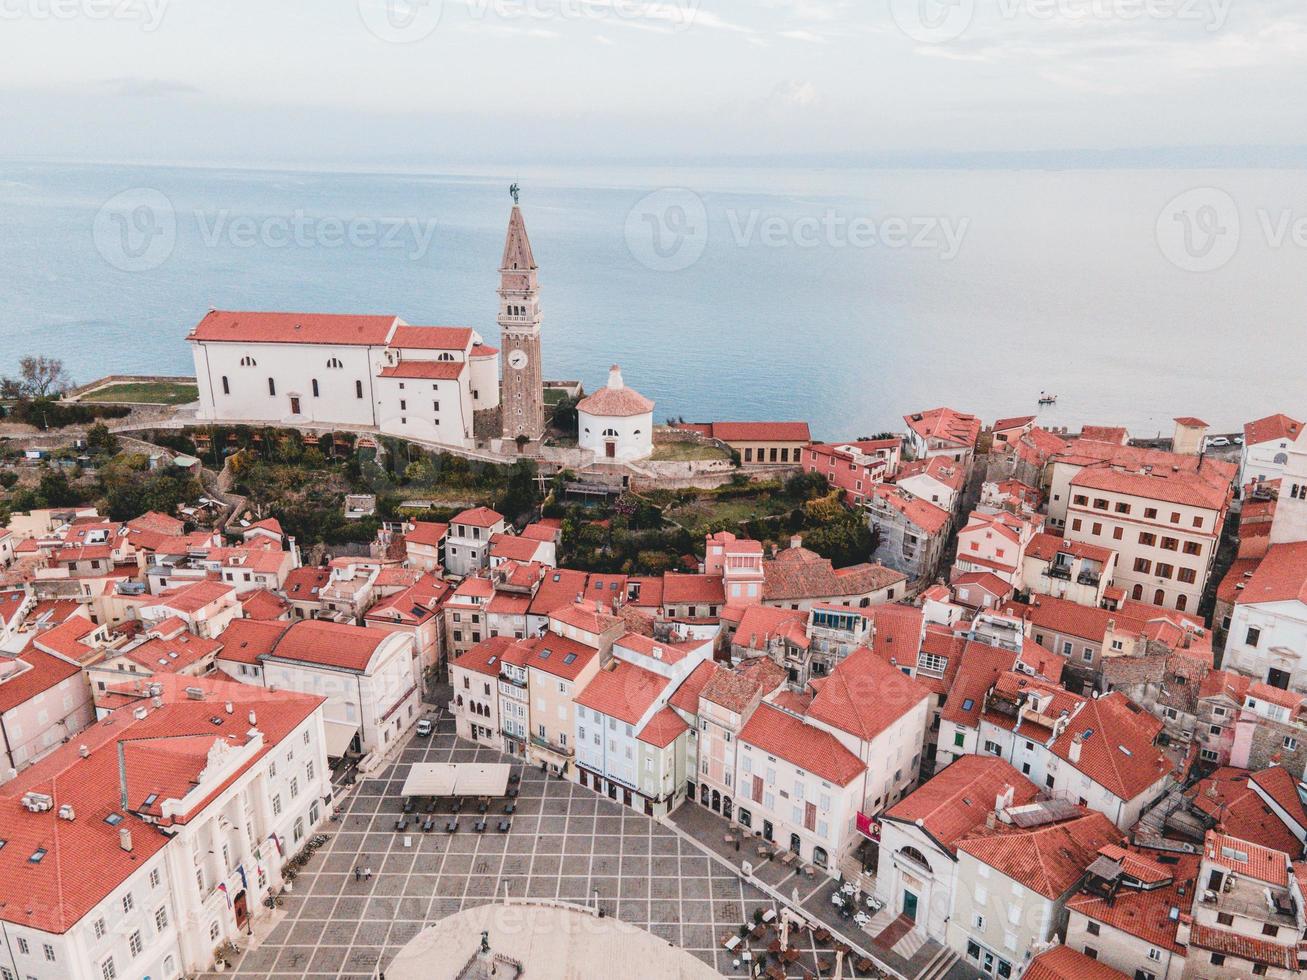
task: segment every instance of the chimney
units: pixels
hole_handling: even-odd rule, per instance
[[[256,715],[255,711],[251,710],[248,714],[248,720],[251,727],[254,727],[256,724]]]
[[[121,849],[127,852],[131,852],[133,848],[131,833],[128,827],[124,826],[119,828],[119,840]]]
[[[1083,743],[1083,737],[1080,733],[1073,737],[1069,750],[1069,761],[1074,765],[1078,765],[1081,757],[1081,747]]]
[[[803,538],[801,534],[793,534],[790,539],[790,548],[798,548],[802,546]]]
[[[86,758],[90,755],[88,746],[84,744],[80,744],[78,748],[78,753],[81,758]]]
[[[234,706],[232,702],[229,701],[225,703],[225,710],[226,714],[231,715],[234,711]]]

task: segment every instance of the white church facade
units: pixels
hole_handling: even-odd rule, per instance
[[[593,452],[597,461],[623,462],[648,458],[653,452],[653,402],[624,384],[620,368],[616,364],[610,369],[608,384],[578,402],[578,447]]]
[[[500,352],[469,327],[413,326],[394,316],[211,310],[189,333],[199,391],[199,421],[280,425],[363,428],[398,437],[463,448],[499,448],[505,442],[535,442],[544,434],[538,273],[513,186],[514,199],[501,260],[498,321],[509,354],[507,375],[501,388]]]

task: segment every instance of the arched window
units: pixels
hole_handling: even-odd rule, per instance
[[[447,352],[442,352],[437,359],[438,361],[447,362],[451,362],[455,360],[454,354]]]
[[[317,379],[312,379],[311,384],[313,397],[319,397],[319,384]]]
[[[1161,607],[1165,601],[1165,594],[1164,590],[1159,588],[1155,592],[1153,604]]]
[[[1132,594],[1132,599],[1136,601],[1142,601],[1143,595],[1143,587],[1141,584],[1137,584],[1133,587]]]
[[[1283,465],[1287,463],[1288,459],[1287,453],[1281,452],[1275,455],[1272,462],[1276,465]]]
[[[1187,607],[1187,596],[1182,594],[1177,597],[1176,606],[1177,611],[1185,611]]]
[[[928,872],[933,872],[931,866],[923,854],[913,846],[904,846],[898,853],[903,857],[923,868]]]
[[[332,357],[327,362],[326,366],[330,369],[338,369],[343,368],[343,364],[337,357]]]
[[[363,384],[361,380],[356,380],[356,397],[360,399],[364,398],[363,391]]]
[[[241,357],[240,366],[249,367],[257,366],[255,359],[248,355]]]
[[[612,437],[614,438],[618,436],[618,431],[612,428],[608,428],[603,431],[602,435],[605,437]]]

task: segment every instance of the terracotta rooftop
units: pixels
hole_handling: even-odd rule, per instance
[[[451,519],[451,523],[462,525],[488,528],[504,520],[502,515],[488,507],[478,507],[462,511]]]
[[[653,715],[637,735],[640,740],[659,748],[664,748],[690,727],[669,707],[664,707]]]
[[[896,669],[865,647],[859,647],[839,663],[822,684],[807,712],[809,718],[848,733],[863,741],[871,741],[929,699],[930,692],[927,687]]]
[[[473,332],[471,328],[452,326],[414,326],[402,324],[396,327],[389,341],[389,346],[395,348],[430,350],[464,351],[471,345]]]
[[[1250,784],[1250,774],[1247,770],[1222,767],[1192,787],[1186,794],[1194,807],[1215,821],[1214,827],[1225,834],[1288,853],[1297,854],[1302,848],[1296,835],[1271,809],[1259,793]],[[1294,790],[1293,805],[1301,820],[1302,806]],[[1267,772],[1288,775],[1283,769],[1277,767]]]
[[[1169,883],[1146,890],[1128,887],[1120,887],[1112,901],[1084,891],[1068,900],[1067,908],[1162,949],[1183,955],[1186,948],[1177,942],[1178,915],[1172,919],[1172,910],[1185,913],[1193,906],[1199,863],[1198,855],[1147,852],[1136,848],[1126,849],[1104,848],[1104,855],[1121,863],[1126,874],[1154,884],[1169,878]],[[1159,857],[1175,863],[1158,864]],[[1159,880],[1158,873],[1165,870],[1165,876]]]
[[[899,513],[912,524],[920,528],[928,535],[939,534],[946,530],[951,520],[949,513],[936,505],[890,484],[880,484],[872,487],[871,492],[876,498]]]
[[[1234,602],[1244,605],[1267,602],[1290,602],[1307,603],[1307,541],[1270,545],[1265,555],[1252,571],[1251,577],[1241,580],[1244,588],[1234,590]]]
[[[1190,931],[1190,944],[1196,947],[1236,958],[1295,972],[1298,966],[1297,945],[1285,945],[1269,940],[1194,922]]]
[[[530,654],[525,659],[524,666],[532,667],[567,680],[573,680],[599,655],[597,649],[552,633],[547,632],[544,636],[523,642],[529,645]]]
[[[447,523],[420,521],[411,521],[404,533],[405,540],[421,546],[437,547],[448,532],[449,527]]]
[[[402,359],[396,363],[382,368],[380,376],[386,378],[395,378],[429,380],[457,380],[468,365],[465,361],[443,361]]]
[[[0,657],[0,714],[10,711],[82,672],[79,665],[30,646],[14,657]]]
[[[764,561],[764,601],[832,598],[844,596],[859,597],[906,582],[906,575],[878,564],[864,563],[837,569],[829,560],[806,548],[790,547],[779,551],[774,559]]]
[[[257,665],[261,656],[271,653],[277,642],[290,624],[283,622],[267,622],[249,619],[234,619],[216,639],[222,644],[218,659]]]
[[[904,420],[910,429],[924,439],[941,441],[962,448],[974,448],[982,426],[980,419],[973,415],[958,412],[950,408],[943,407],[903,416]]]
[[[787,672],[768,657],[757,657],[743,662],[739,667],[731,669],[721,665],[699,692],[701,698],[735,713],[743,712],[750,702],[760,694],[764,696],[782,686],[788,678]]]
[[[1025,887],[1051,900],[1058,900],[1081,881],[1087,867],[1095,860],[1101,847],[1123,841],[1125,836],[1101,813],[1082,809],[1081,815],[1069,820],[1028,829],[997,823],[994,829],[979,826],[957,844],[958,851],[965,852]]]
[[[1101,962],[1065,945],[1059,945],[1038,955],[1030,962],[1022,976],[1024,980],[1129,980],[1129,976]]]
[[[1019,806],[1033,801],[1038,794],[1037,788],[1024,776],[1004,760],[992,756],[964,755],[947,766],[928,781],[887,811],[884,818],[906,824],[919,824],[940,846],[955,854],[957,841],[986,822],[987,816],[994,811],[996,800],[1010,786],[1013,791],[1012,806]]]
[[[1294,441],[1302,430],[1302,423],[1284,414],[1276,414],[1245,424],[1244,429],[1244,446],[1253,446],[1268,442]]]
[[[317,344],[380,346],[385,344],[394,326],[402,322],[393,316],[346,315],[313,313],[249,312],[212,310],[193,328],[187,339],[191,341],[212,342]]]
[[[699,697],[701,692],[719,669],[713,661],[705,661],[697,666],[678,688],[669,701],[670,705],[692,715],[697,715],[699,708]]]
[[[624,660],[614,660],[611,667],[599,670],[575,697],[575,704],[594,710],[628,724],[637,724],[670,683],[668,678]]]
[[[290,625],[270,653],[271,657],[359,672],[365,672],[377,650],[392,634],[379,630],[321,620],[301,620]]]
[[[1113,692],[1102,697],[1090,700],[1069,722],[1051,748],[1053,753],[1119,798],[1129,801],[1149,789],[1172,770],[1172,764],[1154,743],[1157,732],[1157,721],[1119,692]],[[1079,763],[1070,762],[1071,745],[1077,738],[1081,739]]]
[[[865,765],[832,735],[764,702],[759,705],[739,734],[739,740],[778,757],[839,786],[846,786],[865,771]]]
[[[632,389],[625,386],[619,369],[615,364],[610,371],[609,384],[577,402],[576,411],[597,417],[630,417],[648,413],[653,410],[654,402]]]

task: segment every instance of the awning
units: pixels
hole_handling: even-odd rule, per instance
[[[412,765],[401,792],[403,797],[420,796],[438,797],[459,796],[505,796],[511,768],[510,764],[487,764],[423,763]]]
[[[324,727],[326,747],[326,753],[329,758],[340,758],[344,756],[351,743],[360,730],[358,725],[345,722],[340,722],[324,719]]]

